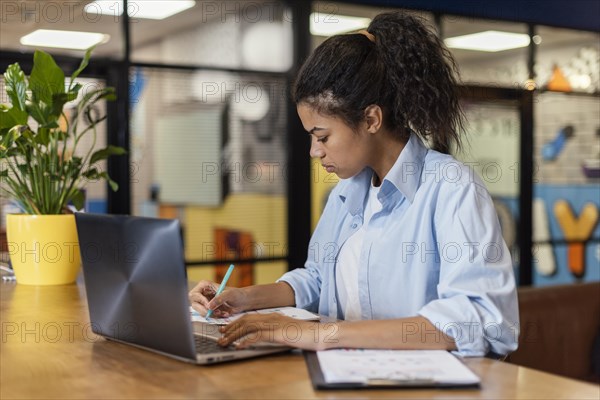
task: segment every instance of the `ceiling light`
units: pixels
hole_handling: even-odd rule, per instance
[[[371,19],[326,13],[312,13],[310,16],[310,31],[312,35],[319,36],[329,36],[354,31],[366,28],[371,21]]]
[[[132,18],[161,20],[181,12],[195,6],[195,0],[128,0],[128,15]],[[97,0],[86,5],[84,9],[86,13],[112,16],[116,17],[122,15],[123,11],[123,0]]]
[[[445,44],[450,48],[472,50],[490,52],[495,52],[524,47],[528,46],[530,42],[530,37],[526,34],[521,34],[497,31],[490,30],[483,32],[449,38],[445,40]]]
[[[111,37],[107,34],[88,32],[53,30],[39,29],[19,39],[22,44],[28,46],[48,47],[69,49],[84,50],[101,43],[106,43]]]

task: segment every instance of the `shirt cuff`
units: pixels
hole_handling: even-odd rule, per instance
[[[284,282],[291,286],[294,293],[295,303],[295,307],[304,309],[316,313],[318,312],[318,295],[317,297],[317,301],[313,300],[311,295],[311,291],[306,282],[307,282],[306,277],[301,276],[294,270],[286,273],[279,279],[275,282]]]
[[[458,354],[463,357],[481,357],[487,355],[489,348],[489,343],[485,340],[484,329],[482,325],[481,320],[477,312],[466,296],[455,296],[451,298],[434,300],[424,306],[418,313],[429,321],[439,330],[446,335],[454,339],[458,350]]]

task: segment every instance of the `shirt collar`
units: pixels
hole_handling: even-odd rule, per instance
[[[417,134],[411,133],[410,138],[400,155],[386,176],[384,180],[389,182],[399,191],[412,203],[421,181],[421,175],[424,165],[426,155],[428,150],[423,143]]]
[[[365,196],[370,187],[373,174],[373,170],[371,168],[367,167],[358,174],[348,179],[344,180],[345,184],[339,194],[340,198],[344,203],[349,212],[353,215],[359,214],[363,209]]]
[[[412,133],[409,140],[382,183],[381,195],[386,195],[387,189],[390,185],[401,193],[412,203],[419,186],[425,158],[428,150],[417,135]],[[368,167],[355,176],[345,180],[345,185],[338,194],[350,213],[353,215],[359,214],[363,208],[365,196],[370,186],[373,173],[372,169]]]

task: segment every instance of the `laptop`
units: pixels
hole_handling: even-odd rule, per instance
[[[274,346],[256,347],[251,349],[237,350],[232,346],[225,348],[215,342],[220,336],[218,326],[200,322],[192,322],[188,297],[188,286],[180,224],[177,220],[99,214],[75,213],[92,332],[105,338],[162,354],[179,360],[203,365],[260,356],[290,350],[289,346]]]

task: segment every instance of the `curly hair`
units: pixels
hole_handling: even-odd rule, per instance
[[[305,103],[326,115],[338,116],[355,129],[364,119],[364,110],[370,105],[375,104],[383,108],[384,126],[407,140],[411,130],[430,142],[433,149],[448,154],[452,146],[461,147],[460,132],[464,131],[464,117],[458,100],[457,83],[458,70],[450,53],[439,38],[416,17],[400,12],[387,12],[376,16],[366,30],[375,37],[374,42],[361,33],[332,36],[317,48],[301,67],[292,92],[296,104]]]

